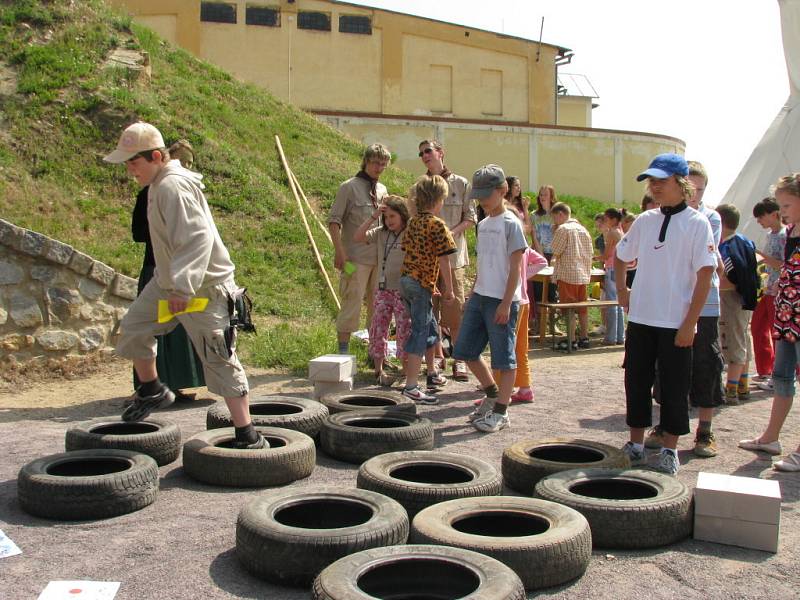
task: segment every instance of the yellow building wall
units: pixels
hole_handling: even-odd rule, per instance
[[[557,96],[558,108],[557,125],[571,127],[579,127],[592,128],[591,112],[592,108],[592,98],[575,96]]]
[[[627,142],[624,146],[624,150],[622,154],[622,173],[623,193],[625,198],[638,203],[644,194],[645,187],[644,183],[635,181],[636,176],[646,169],[653,157],[661,153],[672,152],[684,155],[685,149],[684,145],[666,139],[666,143],[655,140],[650,141],[638,140]]]
[[[340,129],[366,146],[377,142],[385,144],[393,154],[394,158],[393,164],[411,173],[424,173],[424,168],[418,155],[418,148],[419,142],[425,139],[436,139],[436,127],[432,125],[421,125],[414,123],[407,123],[402,126],[387,124],[347,124]]]
[[[537,134],[536,140],[537,171],[541,184],[554,184],[557,191],[564,191],[572,195],[579,195],[594,198],[608,202],[613,202],[615,197],[614,176],[614,141],[610,138],[593,137],[576,131],[574,135],[554,135],[545,133]]]
[[[461,46],[454,43],[407,34],[403,36],[403,80],[397,114],[421,116],[437,115],[468,119],[492,119],[528,122],[528,81],[526,60],[522,57],[480,49]],[[451,96],[451,103],[441,101],[445,96]],[[452,75],[451,81],[447,81],[446,74],[448,69]],[[449,109],[441,110],[449,105]]]
[[[474,171],[484,165],[492,163],[500,165],[508,176],[513,175],[521,178],[523,189],[529,188],[529,169],[528,165],[529,145],[529,136],[524,133],[493,131],[477,129],[445,128],[442,142],[445,148],[448,167],[470,180]]]

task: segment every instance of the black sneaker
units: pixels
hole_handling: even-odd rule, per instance
[[[121,416],[122,420],[128,422],[134,422],[144,420],[155,409],[165,408],[171,405],[175,400],[175,395],[168,387],[162,385],[161,389],[157,394],[150,396],[140,396],[138,390],[134,396],[133,401],[124,411]]]
[[[590,343],[589,338],[581,338],[577,343],[577,347],[580,349],[586,349],[590,348]]]
[[[250,450],[265,449],[269,449],[270,445],[266,438],[262,435],[258,433],[258,441],[251,443],[234,440],[231,444],[233,448],[237,449]]]

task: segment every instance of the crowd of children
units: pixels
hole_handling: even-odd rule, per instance
[[[397,350],[405,376],[403,394],[421,404],[437,404],[437,392],[447,383],[435,355],[442,331],[433,306],[454,307],[454,269],[465,265],[450,258],[460,250],[445,220],[439,216],[449,197],[459,197],[458,236],[477,220],[475,282],[459,306],[460,330],[451,353],[457,364],[463,361],[476,378],[483,394],[468,419],[478,431],[496,432],[510,425],[509,404],[534,401],[528,353],[528,328],[535,301],[553,301],[528,281],[552,261],[559,302],[585,302],[593,263],[605,269],[602,298],[619,302],[604,311],[602,329],[606,345],[626,344],[625,387],[630,440],[623,449],[635,465],[646,461],[646,448],[660,450],[650,466],[670,474],[678,473],[677,442],[689,429],[689,404],[699,411],[693,453],[703,458],[718,454],[711,423],[716,408],[723,404],[735,404],[748,397],[752,331],[758,386],[776,393],[770,425],[760,437],[740,442],[741,448],[781,453],[777,437],[791,403],[797,358],[794,348],[800,329],[794,322],[795,282],[789,267],[800,269],[800,252],[787,232],[782,222],[794,223],[792,211],[800,196],[788,181],[778,188],[785,207],[770,197],[758,203],[752,214],[770,234],[762,252],[738,231],[740,212],[730,204],[711,209],[702,203],[708,176],[702,165],[674,154],[659,155],[638,178],[647,188],[638,217],[612,206],[595,216],[595,241],[551,186],[541,187],[532,211],[516,177],[507,177],[500,166],[488,164],[477,171],[460,195],[451,192],[448,182],[463,180],[445,169],[441,144],[426,140],[420,144],[420,155],[428,168],[406,197],[388,196],[373,204],[371,214],[354,233],[354,241],[371,246],[378,269],[369,330],[369,350],[378,383],[391,386],[397,378],[385,372],[391,320],[395,321]],[[589,347],[588,315],[579,309],[576,349]],[[800,454],[793,453],[775,465],[777,469],[800,470]],[[660,421],[649,432],[653,397],[661,404]],[[762,295],[757,262],[763,261],[768,278]],[[417,378],[424,359],[427,374],[423,388]],[[489,346],[491,366],[481,357]],[[467,205],[463,197],[474,203],[476,219]]]

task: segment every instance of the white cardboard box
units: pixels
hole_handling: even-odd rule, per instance
[[[353,388],[353,382],[352,378],[347,378],[346,380],[334,382],[320,381],[314,381],[313,399],[318,400],[325,394],[351,391]]]
[[[700,472],[695,492],[695,518],[694,535],[696,539],[740,546],[773,552],[777,551],[779,535],[781,495],[778,481]]]
[[[356,369],[355,361],[355,357],[351,355],[329,354],[312,359],[309,363],[309,379],[314,382],[342,382],[353,377]]]

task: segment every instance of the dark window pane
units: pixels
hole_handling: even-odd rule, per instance
[[[371,26],[371,19],[367,16],[362,16],[342,15],[339,19],[339,31],[346,33],[364,34],[371,35],[372,31]]]
[[[317,30],[322,31],[331,31],[331,20],[329,14],[320,12],[298,12],[298,28],[301,29]]]
[[[237,22],[236,17],[236,5],[216,2],[201,2],[201,21],[208,22],[227,23],[234,24]]]
[[[259,6],[252,6],[248,5],[246,8],[246,25],[255,25],[275,27],[280,27],[280,13],[278,9]]]

